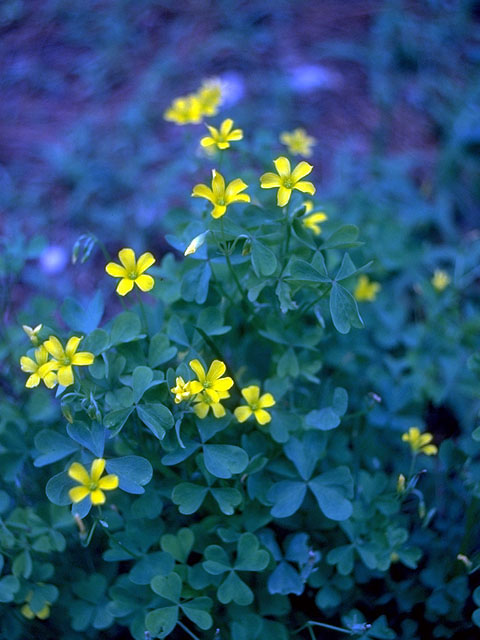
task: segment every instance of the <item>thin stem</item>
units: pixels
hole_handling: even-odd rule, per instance
[[[410,480],[412,478],[414,471],[416,459],[416,454],[414,453],[412,453],[412,457],[408,474],[408,480]]]
[[[324,623],[310,621],[309,620],[308,625],[317,626],[324,628],[341,632],[350,635],[352,635],[353,632],[350,630],[331,625]]]
[[[224,227],[223,217],[222,216],[220,223],[223,245],[224,243],[224,254],[228,267],[237,287],[238,290],[242,297],[242,299],[247,300],[245,292],[241,285],[241,284],[236,274],[230,259],[230,257],[226,241]]]
[[[180,621],[178,621],[178,625],[192,638],[195,640],[201,640],[191,631]]]
[[[117,540],[105,526],[102,527],[107,536],[112,542],[125,551],[130,554],[133,558],[137,559],[141,559],[143,556],[133,551],[121,542]]]
[[[143,329],[148,335],[148,325],[146,313],[144,305],[140,295],[139,295],[138,291],[135,291],[135,292],[139,305],[142,319]]]

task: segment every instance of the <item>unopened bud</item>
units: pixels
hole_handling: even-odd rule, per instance
[[[246,239],[242,249],[242,256],[246,256],[250,254],[251,250],[251,241],[248,239]]]
[[[406,480],[404,474],[399,474],[397,481],[397,492],[401,494],[402,493],[404,493],[405,489]]]
[[[185,250],[183,255],[187,256],[195,253],[204,243],[209,232],[208,230],[200,234],[193,239]]]
[[[467,569],[470,569],[472,566],[472,562],[466,555],[462,554],[458,554],[457,557],[457,559],[465,565]]]
[[[73,416],[71,412],[69,407],[66,405],[62,405],[61,407],[62,413],[66,420],[71,424],[73,423]]]

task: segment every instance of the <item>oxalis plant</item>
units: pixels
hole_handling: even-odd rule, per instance
[[[229,119],[201,142],[218,150],[205,160],[205,182],[193,186],[192,212],[173,211],[165,220],[173,252],[158,258],[154,247],[137,257],[129,246],[121,249],[116,260],[106,256],[103,277],[125,308],[102,326],[103,301],[97,292],[85,307],[68,298],[61,311],[69,330],[41,325],[24,328],[32,344],[20,361],[27,388],[46,386],[61,408],[54,425],[35,434],[35,468],[45,467],[51,476],[44,489],[52,506],[33,516],[18,511],[2,534],[7,557],[0,589],[1,600],[10,604],[12,638],[27,621],[51,631],[70,629],[71,637],[117,637],[118,627],[126,627],[133,638],[230,638],[237,640],[311,638],[322,628],[356,637],[394,638],[385,615],[373,618],[364,614],[356,585],[385,574],[393,561],[413,572],[422,552],[409,542],[409,526],[400,510],[404,498],[414,496],[427,514],[418,488],[418,457],[437,454],[430,436],[413,427],[403,437],[412,454],[412,467],[398,478],[377,465],[363,469],[357,441],[368,438],[365,416],[380,399],[373,388],[367,396],[356,394],[356,382],[324,366],[324,353],[334,347],[340,360],[347,354],[348,338],[335,338],[364,326],[356,300],[373,300],[379,286],[362,273],[369,266],[355,264],[358,228],[330,219],[314,205],[315,175],[312,165],[278,156],[263,175],[239,161],[238,168],[221,154],[244,135]],[[75,255],[92,250],[91,240],[76,247]],[[197,117],[194,95],[186,103]],[[45,563],[44,552],[59,558]],[[9,527],[17,527],[17,535],[8,537]],[[372,452],[383,443],[370,440]]]

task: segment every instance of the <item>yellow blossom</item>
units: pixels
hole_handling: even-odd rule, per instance
[[[275,167],[278,173],[268,172],[262,175],[260,179],[262,188],[267,189],[274,188],[278,188],[277,197],[277,205],[281,207],[285,206],[289,201],[291,196],[292,190],[296,189],[311,195],[315,194],[315,188],[312,182],[301,180],[310,173],[314,167],[305,161],[299,162],[292,172],[289,160],[285,157],[281,156],[274,160]]]
[[[38,334],[42,328],[43,324],[38,324],[37,326],[33,328],[27,325],[22,325],[22,327],[24,331],[27,335],[33,344],[36,346],[40,343],[39,342]]]
[[[322,230],[321,229],[320,224],[328,219],[328,216],[322,211],[313,212],[314,206],[312,200],[308,200],[304,202],[305,212],[307,215],[302,220],[303,225],[308,229],[309,229],[316,235],[320,235]]]
[[[191,93],[190,95],[179,97],[174,100],[170,106],[164,113],[164,119],[175,123],[179,125],[194,124],[199,124],[202,120],[202,105],[197,95]]]
[[[43,344],[41,346],[35,349],[35,361],[27,356],[20,357],[20,363],[22,371],[32,374],[28,378],[25,385],[28,388],[37,387],[42,379],[44,383],[48,388],[53,388],[57,383],[57,376],[53,371],[57,366],[55,361],[49,359],[49,353]]]
[[[204,243],[209,232],[209,229],[201,234],[197,235],[188,245],[184,252],[184,257],[195,253]]]
[[[200,106],[200,111],[203,116],[213,116],[218,113],[218,109],[222,101],[222,86],[220,80],[213,78],[204,81],[196,94],[195,94]]]
[[[238,202],[250,202],[250,196],[247,194],[240,193],[248,187],[241,179],[237,178],[225,186],[225,181],[222,175],[214,169],[212,172],[212,189],[203,184],[198,184],[193,188],[192,197],[201,197],[206,199],[214,205],[211,214],[213,218],[219,218],[224,215],[228,206],[233,203]]]
[[[375,301],[377,294],[381,288],[381,286],[378,282],[374,282],[369,280],[368,276],[362,274],[359,276],[356,287],[354,291],[354,296],[357,301]]]
[[[226,412],[224,407],[220,401],[230,397],[229,391],[218,391],[219,402],[213,400],[208,393],[204,391],[197,395],[194,400],[193,409],[196,415],[201,419],[205,418],[209,412],[210,408],[211,408],[215,418],[220,418],[224,416]]]
[[[54,359],[46,364],[52,366],[57,371],[57,375],[59,384],[65,387],[70,386],[74,381],[72,365],[77,366],[87,366],[92,364],[94,360],[94,354],[87,352],[77,352],[78,347],[82,338],[78,337],[71,337],[64,348],[59,340],[54,336],[50,336],[48,340],[44,343],[44,347]]]
[[[75,462],[68,468],[68,475],[73,479],[78,482],[80,486],[75,487],[69,490],[69,496],[73,503],[81,502],[89,495],[92,505],[99,505],[105,503],[106,497],[104,491],[116,489],[119,483],[118,475],[111,474],[101,477],[104,471],[106,461],[102,458],[97,458],[92,461],[90,474],[81,463]]]
[[[431,443],[433,439],[433,435],[427,432],[422,434],[417,427],[411,427],[408,432],[407,432],[402,435],[402,441],[409,443],[413,454],[423,453],[428,456],[437,454],[438,448]]]
[[[21,607],[20,612],[24,617],[30,620],[37,618],[40,620],[46,620],[50,615],[50,603],[45,601],[45,605],[38,611],[34,612],[29,604],[33,596],[33,592],[29,591],[26,596],[25,600],[25,604]]]
[[[260,396],[260,388],[254,384],[241,390],[241,394],[247,402],[247,405],[243,405],[236,408],[234,414],[239,422],[244,422],[253,414],[258,423],[261,425],[268,424],[271,420],[271,416],[265,409],[275,405],[275,400],[271,393],[266,393]]]
[[[178,404],[187,399],[191,396],[190,385],[189,381],[185,382],[181,376],[176,376],[176,386],[170,389],[171,393],[175,394],[175,398],[174,400],[176,404]]]
[[[117,286],[116,290],[119,295],[124,296],[132,290],[135,284],[144,292],[149,291],[154,287],[154,278],[144,272],[155,263],[155,257],[149,252],[143,253],[136,262],[135,252],[130,248],[124,248],[117,253],[122,265],[112,262],[108,263],[105,268],[106,272],[112,277],[121,278]]]
[[[207,373],[198,359],[190,361],[189,365],[196,375],[198,379],[190,382],[190,393],[195,394],[205,391],[213,402],[218,403],[222,396],[220,394],[226,391],[232,387],[234,383],[231,377],[222,377],[226,370],[226,365],[222,362],[218,360],[214,360],[211,364]]]
[[[204,137],[200,140],[200,144],[204,147],[209,147],[213,145],[222,150],[229,148],[232,141],[237,141],[243,139],[243,131],[240,129],[232,129],[234,123],[232,119],[225,119],[222,123],[219,130],[210,125],[206,125],[211,135]]]
[[[433,276],[431,280],[432,285],[437,291],[441,292],[450,284],[451,280],[449,276],[444,270],[436,269]]]
[[[283,132],[280,137],[280,141],[285,145],[286,145],[289,151],[293,155],[300,155],[305,157],[309,157],[313,154],[311,149],[316,143],[316,139],[308,135],[304,128],[298,128],[290,132]]]

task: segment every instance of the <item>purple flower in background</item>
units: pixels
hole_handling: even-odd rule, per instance
[[[324,66],[311,64],[302,64],[289,71],[290,78],[289,80],[291,88],[296,92],[301,93],[309,93],[318,90],[333,90],[339,87],[342,83],[342,77],[339,73]]]
[[[44,273],[53,275],[62,272],[66,267],[68,260],[68,253],[64,247],[57,245],[50,245],[43,250],[39,259],[41,269]]]

